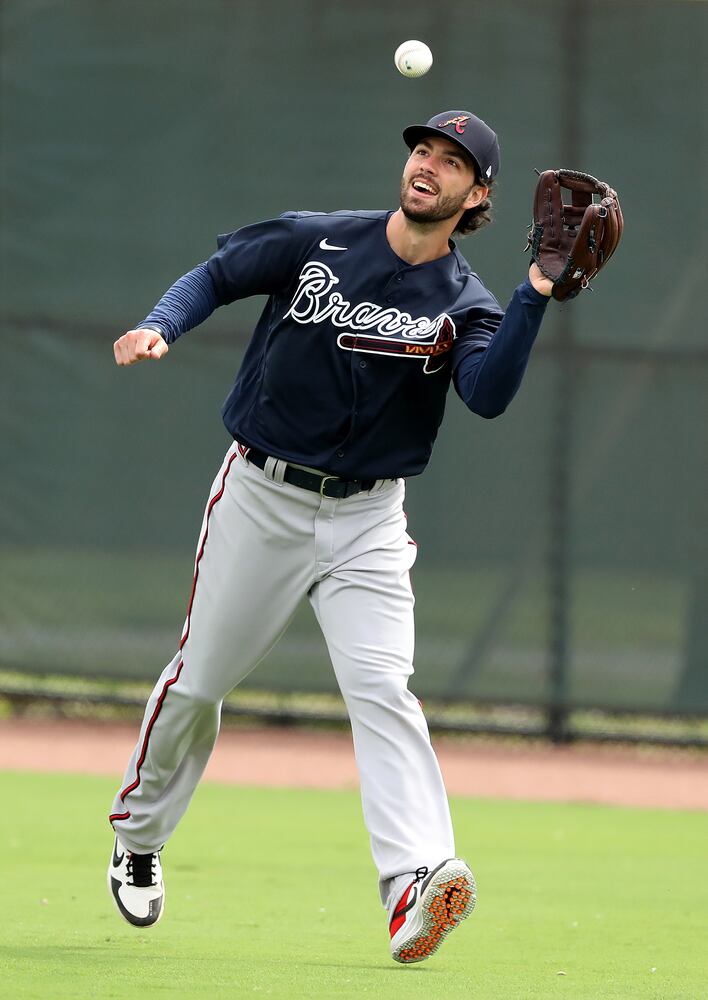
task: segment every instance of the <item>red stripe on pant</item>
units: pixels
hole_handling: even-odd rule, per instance
[[[237,450],[231,457],[224,472],[219,490],[210,501],[207,510],[204,534],[195,563],[195,570],[188,608],[185,630],[179,645],[180,651],[184,647],[189,634],[191,622],[191,616],[199,573],[199,565],[204,552],[209,530],[209,519],[214,506],[223,495],[225,488],[225,482],[232,465],[239,454]],[[149,739],[154,725],[159,715],[169,688],[179,679],[184,664],[181,658],[175,676],[167,680],[160,694],[154,711],[147,727],[139,759],[136,765],[136,779],[120,793],[120,798],[123,802],[127,795],[136,789],[140,782],[140,771],[146,756]],[[130,817],[130,811],[123,813],[109,815],[109,822],[116,820],[124,820]]]
[[[184,662],[180,660],[175,676],[166,682],[161,693],[154,711],[146,730],[140,757],[136,766],[136,780],[120,793],[120,797],[123,802],[128,794],[136,789],[140,782],[140,769],[145,760],[150,735],[153,727],[158,717],[165,699],[169,687],[177,681],[180,675]],[[109,817],[109,821],[127,819],[130,815],[129,811],[123,814],[113,814]]]
[[[192,608],[196,589],[199,572],[199,564],[203,555],[209,531],[209,518],[214,506],[223,495],[225,488],[226,479],[233,463],[239,456],[239,452],[235,451],[231,457],[225,470],[222,479],[221,486],[219,490],[209,503],[207,513],[204,536],[196,559],[193,583],[188,609],[187,619],[184,634],[181,640],[179,648],[181,650],[184,646],[189,634]]]

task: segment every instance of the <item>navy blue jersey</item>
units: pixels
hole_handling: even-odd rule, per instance
[[[223,407],[224,423],[235,439],[271,455],[346,478],[361,479],[406,477],[420,473],[427,463],[442,419],[451,379],[468,405],[490,417],[501,411],[517,389],[547,301],[526,282],[518,288],[503,323],[504,311],[452,243],[448,256],[413,266],[397,256],[387,240],[386,225],[391,212],[344,211],[330,214],[295,211],[218,238],[218,250],[197,273],[200,293],[209,284],[210,309],[257,293],[269,296],[246,352],[234,386]],[[159,325],[169,342],[194,320],[178,320],[165,304],[167,296],[142,325]],[[188,299],[197,277],[186,283]],[[491,401],[473,406],[474,396]]]

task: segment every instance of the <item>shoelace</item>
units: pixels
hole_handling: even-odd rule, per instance
[[[428,876],[429,870],[427,867],[423,866],[415,870],[415,881],[416,883],[423,880]]]
[[[132,879],[132,884],[137,887],[149,887],[155,884],[155,876],[156,854],[149,854],[143,855],[130,853],[128,856],[127,867],[128,882]]]

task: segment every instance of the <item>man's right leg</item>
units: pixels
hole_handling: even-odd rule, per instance
[[[221,703],[225,695],[255,667],[282,634],[300,601],[311,585],[314,565],[311,511],[297,498],[244,461],[235,445],[229,452],[211,491],[197,551],[193,588],[179,651],[161,676],[147,704],[140,735],[109,818],[125,850],[141,856],[159,851],[176,827],[205,768],[218,733]]]

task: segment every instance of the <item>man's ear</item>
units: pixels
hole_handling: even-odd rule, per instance
[[[489,192],[489,188],[483,185],[475,184],[471,190],[464,204],[465,210],[475,207],[480,204],[483,200],[487,198]]]

